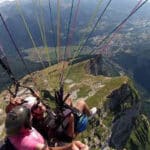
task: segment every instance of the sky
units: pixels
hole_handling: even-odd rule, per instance
[[[0,4],[1,3],[5,1],[15,1],[13,0],[0,0]]]
[[[16,1],[14,0],[0,0],[0,3],[7,1]],[[149,1],[150,3],[150,0]]]

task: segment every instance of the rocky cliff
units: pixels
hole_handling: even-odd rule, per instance
[[[93,75],[95,76],[102,75],[111,77],[114,76],[119,76],[122,71],[123,73],[123,71],[120,67],[110,60],[107,60],[109,59],[105,57],[100,54],[101,55],[95,55],[93,59],[92,57],[87,64],[86,67],[86,69],[88,73]]]
[[[134,90],[127,84],[123,84],[119,89],[115,90],[108,96],[109,101],[109,108],[112,113],[113,111],[114,117],[112,123],[111,135],[109,143],[110,146],[115,148],[118,149],[122,149],[125,145],[131,133],[137,117],[139,113],[140,108],[140,104],[138,96]]]
[[[82,138],[88,143],[93,150],[101,148],[102,149],[109,149],[113,148],[114,149],[121,150],[125,148],[129,150],[136,150],[134,149],[143,150],[148,150],[150,145],[149,140],[150,128],[148,118],[142,114],[140,114],[140,101],[136,91],[129,83],[125,83],[127,84],[122,84],[119,88],[112,91],[107,97],[107,100],[100,106],[99,104],[97,115],[91,120],[89,125],[88,132],[83,134],[81,137]]]

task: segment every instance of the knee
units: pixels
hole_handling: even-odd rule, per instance
[[[77,102],[77,105],[80,106],[84,106],[86,103],[83,99],[79,99]]]

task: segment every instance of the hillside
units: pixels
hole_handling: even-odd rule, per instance
[[[143,90],[142,95],[146,99],[150,97],[149,72],[150,63],[149,58],[149,45],[150,29],[149,31],[150,24],[149,20],[150,16],[149,10],[150,4],[148,2],[142,9],[128,20],[121,30],[115,34],[114,38],[108,47],[108,54],[114,56],[113,59],[114,60],[125,69],[125,70],[133,79]],[[49,13],[48,0],[42,1],[41,5],[35,0],[32,1],[28,0],[22,0],[20,3],[20,8],[22,11],[27,24],[36,46],[39,47],[44,47],[46,44],[49,47],[55,47],[57,42],[56,37],[56,32],[52,30],[52,26],[50,22],[51,21]],[[101,22],[97,26],[93,34],[88,41],[84,53],[87,54],[89,49],[93,50],[98,47],[100,50],[99,45],[100,41],[120,23],[129,13],[136,4],[136,0],[116,0],[112,1],[110,6],[102,18]],[[76,23],[74,27],[75,31],[73,37],[70,42],[70,45],[75,46],[82,45],[84,41],[90,32],[92,28],[103,9],[107,1],[103,1],[103,2],[100,8],[99,1],[95,0],[90,1],[88,0],[82,0],[80,4],[79,10]],[[28,49],[33,47],[33,44],[25,28],[21,15],[16,6],[15,1],[11,2],[7,1],[8,2],[0,4],[0,9],[9,28],[18,46],[21,51],[23,56],[27,53]],[[12,67],[19,78],[24,76],[26,73],[20,75],[23,71],[21,63],[17,66],[15,62],[19,60],[18,56],[3,25],[0,20],[0,40],[5,50],[7,55],[12,63]],[[71,6],[71,1],[67,0],[61,0],[61,35],[60,35],[62,47],[66,45],[67,29],[67,24],[65,23],[69,21],[70,8]],[[52,8],[53,24],[56,30],[57,24],[57,4],[55,0],[51,0]],[[31,66],[31,72],[43,68],[39,65],[41,64],[37,64],[37,59],[35,60],[33,68],[30,61],[26,60],[28,65]],[[38,25],[38,20],[44,20],[40,24],[43,25],[43,29],[45,32],[45,41],[42,39],[39,23]],[[4,89],[3,84],[9,82],[3,78],[4,82],[0,83],[0,89]],[[74,4],[74,14],[77,7],[77,0]],[[0,79],[4,75],[0,73]],[[44,60],[47,61],[47,55]],[[39,12],[43,11],[43,15]],[[95,12],[98,7],[97,13]],[[146,73],[140,73],[144,71]],[[34,53],[34,57],[36,56]]]
[[[96,76],[89,74],[87,68],[89,68],[91,60],[87,60],[79,63],[75,63],[74,65],[70,66],[65,62],[60,63],[47,68],[41,71],[35,72],[33,74],[34,80],[36,84],[37,89],[41,90],[49,90],[53,95],[53,89],[58,89],[58,80],[62,66],[64,63],[65,71],[65,75],[67,74],[65,81],[65,93],[69,92],[72,93],[72,97],[75,101],[79,98],[83,98],[87,102],[90,107],[97,107],[98,111],[97,115],[90,121],[87,131],[86,131],[78,137],[89,145],[91,150],[110,148],[111,147],[119,150],[123,148],[127,148],[129,150],[139,149],[140,150],[148,150],[150,143],[149,139],[150,133],[150,126],[147,117],[140,113],[140,100],[137,91],[135,90],[131,81],[128,77],[124,76],[115,76],[111,77],[106,75],[109,74],[109,76],[112,72],[108,70],[107,74],[105,71],[105,76],[98,74]],[[22,84],[30,86],[34,86],[29,76],[27,76],[20,80]],[[1,106],[3,105],[5,107],[4,101],[7,101],[6,91],[1,93]],[[99,67],[103,66],[103,67],[107,68],[107,63],[100,61]],[[52,106],[53,102],[51,99],[48,103]],[[1,127],[3,127],[3,122],[2,124],[4,118],[2,118],[1,123]],[[4,132],[1,132],[1,137],[4,136]],[[68,73],[68,68],[70,69]],[[100,71],[103,73],[103,70]],[[100,68],[97,69],[100,70]]]

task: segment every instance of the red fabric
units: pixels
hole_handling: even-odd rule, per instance
[[[6,107],[5,112],[7,113],[11,111],[14,107],[18,105],[19,104],[15,104],[9,103]]]

